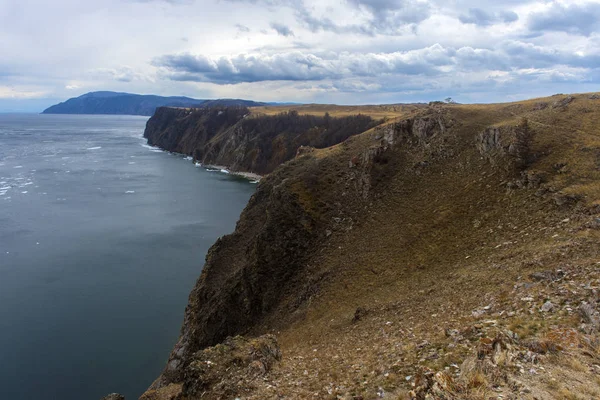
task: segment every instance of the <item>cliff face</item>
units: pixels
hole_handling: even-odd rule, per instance
[[[164,149],[189,155],[204,164],[223,165],[234,171],[242,171],[263,174],[271,172],[279,165],[295,156],[297,150],[300,146],[327,147],[341,142],[351,136],[358,134],[375,126],[378,122],[367,116],[360,115],[337,118],[328,116],[301,115],[293,111],[272,116],[254,115],[245,107],[215,107],[203,109],[159,108],[148,122],[144,135],[150,144],[158,146]]]
[[[335,398],[472,398],[501,391],[506,398],[526,398],[532,391],[539,398],[552,398],[543,378],[566,376],[571,386],[583,390],[596,378],[586,368],[598,354],[597,320],[600,303],[592,287],[584,290],[585,282],[600,282],[594,268],[600,255],[597,244],[600,239],[600,140],[596,127],[600,117],[600,103],[580,95],[560,109],[537,107],[534,101],[494,106],[433,106],[414,115],[379,125],[324,150],[304,149],[261,181],[232,234],[219,239],[208,252],[203,272],[190,295],[181,334],[164,370],[143,399],[247,398]],[[205,162],[229,164],[265,172],[276,158],[263,153],[256,165],[243,156],[256,148],[255,136],[268,131],[277,138],[277,126],[286,133],[286,115],[267,121],[253,121],[245,109],[209,110],[195,116],[186,110],[161,109],[147,126],[151,143],[192,155]],[[556,364],[552,355],[576,341],[593,356],[587,360],[572,348],[569,361]],[[225,338],[237,335],[256,336],[274,332],[276,336],[264,336],[248,348]],[[583,326],[576,310],[585,301]],[[219,153],[216,149],[230,148],[237,156]],[[226,147],[225,133],[236,136]],[[218,377],[211,370],[213,363],[220,367]],[[536,375],[519,373],[535,367]],[[228,375],[230,362],[236,376]]]

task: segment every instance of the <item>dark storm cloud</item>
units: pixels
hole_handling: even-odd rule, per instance
[[[291,36],[295,36],[292,30],[287,26],[279,23],[271,23],[270,25],[272,29],[274,29],[279,35],[287,37]]]
[[[474,24],[478,26],[488,26],[500,23],[508,23],[517,21],[519,18],[515,12],[511,11],[506,11],[491,13],[481,9],[477,8],[470,8],[467,14],[463,14],[459,16],[459,20],[465,24]]]
[[[595,32],[600,31],[600,3],[574,4],[565,6],[554,2],[549,9],[531,14],[528,22],[528,26],[531,31],[556,31],[588,36]]]

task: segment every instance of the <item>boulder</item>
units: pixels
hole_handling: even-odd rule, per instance
[[[552,106],[552,108],[563,108],[575,100],[575,97],[573,96],[567,96],[563,98],[563,99],[555,101]]]
[[[101,400],[125,400],[125,397],[117,393],[112,393],[102,398]]]

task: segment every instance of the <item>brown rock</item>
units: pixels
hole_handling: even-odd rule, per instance
[[[125,397],[117,393],[112,393],[102,398],[101,400],[125,400]]]

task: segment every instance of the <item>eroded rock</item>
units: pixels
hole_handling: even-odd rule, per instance
[[[552,108],[561,108],[565,107],[575,100],[575,97],[573,96],[567,96],[563,98],[563,99],[555,101],[552,106]]]
[[[125,398],[123,395],[116,393],[112,393],[102,398],[101,400],[125,400]]]
[[[239,336],[228,338],[221,344],[201,350],[193,355],[191,362],[186,369],[182,393],[185,396],[194,398],[205,392],[210,393],[209,397],[202,398],[234,398],[246,390],[253,380],[268,373],[276,362],[281,359],[281,353],[276,338],[272,335],[265,335],[257,338],[250,339]]]

